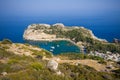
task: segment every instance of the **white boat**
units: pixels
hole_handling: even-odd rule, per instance
[[[51,48],[50,51],[53,51]]]
[[[58,48],[60,45],[57,45]]]
[[[53,49],[55,49],[55,47],[53,46],[50,47]]]

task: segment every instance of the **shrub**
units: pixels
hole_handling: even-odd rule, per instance
[[[116,69],[118,70],[113,70],[114,73],[115,71],[115,73],[120,75],[120,69]]]
[[[5,44],[12,44],[12,41],[8,39],[5,39],[0,43]]]
[[[95,56],[89,55],[89,59],[98,60],[100,61],[104,60],[104,59],[98,56]]]
[[[98,63],[103,64],[107,64],[106,61],[102,60],[99,60]]]
[[[43,48],[41,52],[45,52],[45,56],[50,58],[51,56],[52,58],[52,53],[44,49]]]
[[[43,69],[43,65],[42,64],[38,62],[34,62],[33,64],[32,62],[30,66],[34,69],[38,71],[39,70]]]
[[[49,52],[49,51],[42,49],[41,51],[30,49],[33,53],[32,55],[36,55],[36,57],[41,56],[41,57],[45,56],[50,58],[51,56],[52,58],[52,53]]]
[[[23,43],[25,44],[24,45],[29,46],[31,45],[27,43]]]
[[[90,44],[90,45],[86,47],[87,52],[89,53],[91,51],[97,51],[101,52],[106,53],[106,51],[109,51],[115,53],[117,52],[120,53],[120,45],[116,45],[112,43],[107,44],[109,43],[96,42],[94,44]]]
[[[18,63],[19,64],[14,64],[10,66],[10,68],[13,72],[17,72],[21,70],[25,69],[26,65],[24,65],[24,66]]]
[[[76,60],[79,59],[77,60],[82,59],[90,59],[97,60],[101,60],[102,58],[95,56],[88,56],[87,54],[79,53],[62,53],[58,55],[67,57],[72,60]]]
[[[1,48],[8,49],[10,48],[8,46],[4,46]]]
[[[64,72],[65,76],[69,77],[70,75],[72,79],[73,80],[107,80],[109,79],[104,79],[102,76],[103,73],[101,73],[101,74],[94,69],[88,66],[78,65],[76,66],[65,63],[63,64],[62,64],[59,66],[60,70]],[[71,76],[72,73],[74,76]]]
[[[2,77],[0,80],[12,80],[10,78],[6,77]]]
[[[8,64],[14,64],[19,62],[19,60],[15,59],[10,59],[8,62]]]
[[[7,58],[13,55],[12,54],[12,53],[5,51],[5,49],[0,48],[0,58]]]

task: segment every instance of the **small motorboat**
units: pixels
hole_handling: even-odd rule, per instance
[[[50,47],[53,49],[55,49],[55,47],[53,46]]]
[[[57,45],[58,48],[60,45]]]
[[[50,49],[51,52],[54,50]]]

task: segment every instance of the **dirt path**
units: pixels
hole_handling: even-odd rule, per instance
[[[106,69],[105,65],[101,64],[100,64],[96,61],[94,60],[86,59],[84,60],[59,60],[58,63],[68,63],[74,65],[83,64],[81,65],[86,65],[92,67],[98,71],[102,71]]]
[[[98,63],[98,61],[89,59],[79,60],[61,60],[58,58],[53,58],[51,59],[55,60],[59,63],[68,63],[72,65],[76,65],[80,64],[89,66],[93,68],[98,71],[105,71],[106,69],[106,65]],[[52,60],[48,58],[47,58],[43,59],[46,60]]]

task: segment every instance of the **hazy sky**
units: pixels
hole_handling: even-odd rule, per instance
[[[98,37],[101,37],[109,40],[110,38],[112,42],[113,37],[120,38],[120,0],[0,0],[0,38],[1,40],[6,37],[7,37],[13,40],[13,42],[16,36],[18,37],[19,35],[21,40],[22,38],[22,34],[25,28],[26,27],[30,24],[37,23],[44,23],[51,24],[58,23],[62,23],[65,25],[71,26],[75,25],[79,26],[83,26],[92,30],[93,30]],[[11,38],[12,37],[14,38]]]
[[[116,17],[120,16],[120,0],[0,0],[0,17],[3,16],[1,17],[6,16],[4,17],[13,16],[34,16],[32,17],[37,16],[98,16],[109,15],[118,16]]]

